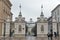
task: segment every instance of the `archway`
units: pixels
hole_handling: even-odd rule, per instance
[[[31,23],[28,25],[26,25],[26,36],[29,36],[27,35],[32,36],[37,36],[37,25],[35,23],[31,24]],[[33,26],[30,27],[28,26],[33,25],[35,26],[31,27]]]

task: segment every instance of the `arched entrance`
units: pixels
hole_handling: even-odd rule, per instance
[[[26,25],[26,36],[37,36],[37,25],[35,23],[33,24]],[[30,25],[34,25],[35,26],[30,26]]]
[[[37,24],[36,26],[35,22],[31,21],[33,20],[31,18],[29,22],[27,22],[26,27],[26,36],[29,36],[27,35],[32,36],[37,36]]]

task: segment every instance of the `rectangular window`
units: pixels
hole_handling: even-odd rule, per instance
[[[44,32],[44,27],[45,26],[41,25],[41,32]]]
[[[59,14],[59,8],[57,12],[58,12],[57,14],[59,15]]]
[[[19,31],[21,31],[21,25],[19,25]]]
[[[55,14],[55,21],[57,17],[56,16],[56,11]]]
[[[5,12],[5,7],[3,7],[3,12]]]

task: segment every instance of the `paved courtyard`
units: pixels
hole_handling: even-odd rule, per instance
[[[3,39],[5,38],[1,38],[0,40],[47,40],[45,39],[38,38],[34,36],[25,36],[27,37],[19,38],[15,38],[13,37],[9,39],[10,38]],[[56,38],[53,40],[58,40]],[[50,37],[49,40],[51,40]]]
[[[37,38],[33,36],[28,36],[27,35],[26,40],[36,40]]]
[[[6,38],[5,40],[36,40],[38,39],[34,36],[27,36],[24,38],[10,38],[12,39]],[[4,40],[5,39],[4,38],[0,39],[0,40]]]

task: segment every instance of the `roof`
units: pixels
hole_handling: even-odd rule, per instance
[[[12,5],[10,1],[11,0],[7,0],[7,1],[10,5],[11,7]]]
[[[59,3],[51,12],[52,12],[57,9],[60,5]]]
[[[48,18],[47,21],[49,21],[52,17],[52,16]]]

